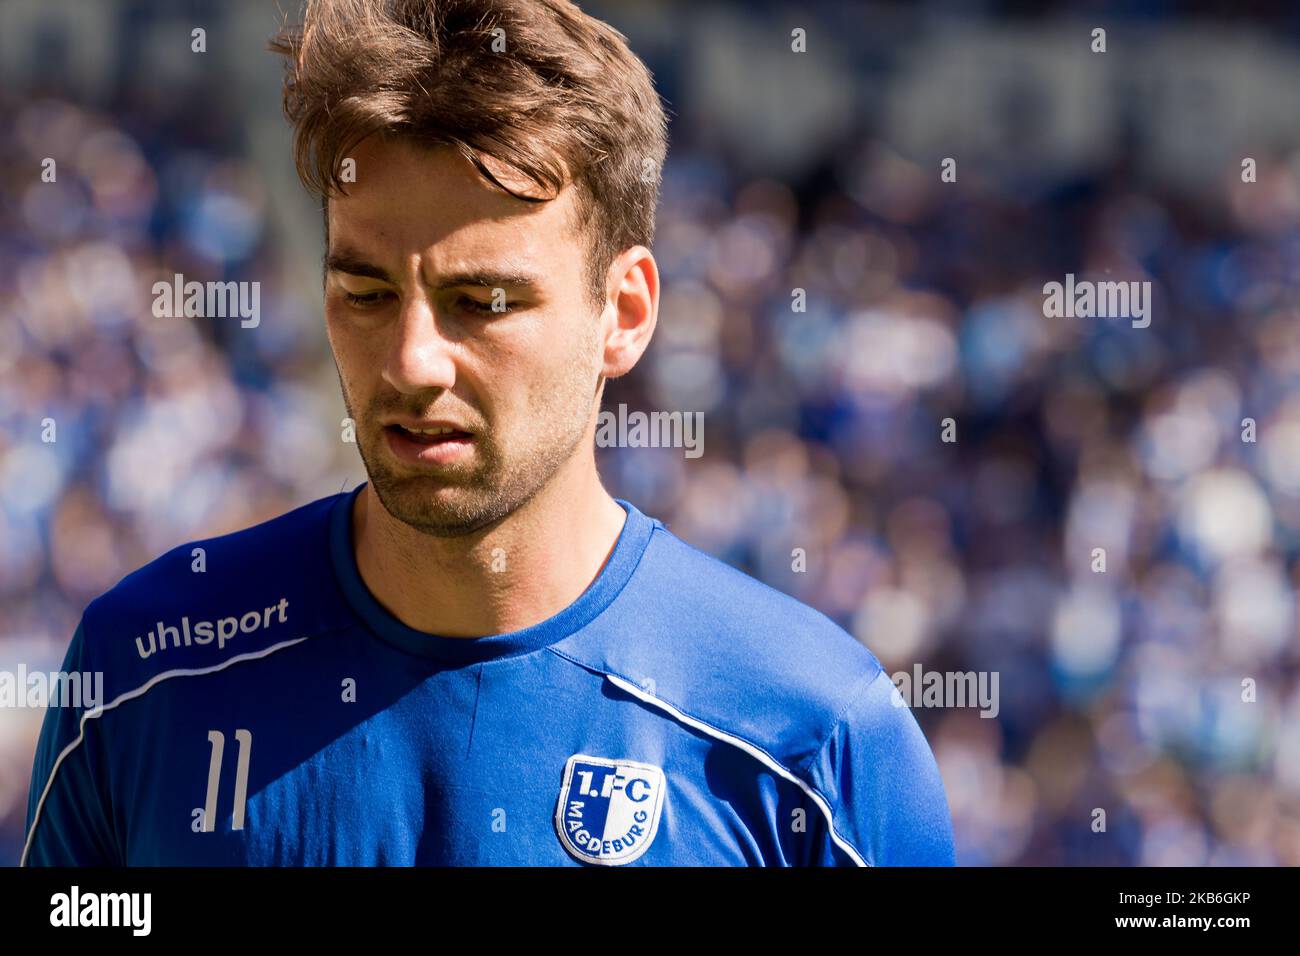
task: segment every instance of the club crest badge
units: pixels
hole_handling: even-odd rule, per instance
[[[602,865],[624,865],[642,857],[655,838],[665,795],[665,778],[661,767],[627,760],[613,760],[574,753],[567,761],[556,811],[555,822],[560,841],[571,855],[583,862]]]

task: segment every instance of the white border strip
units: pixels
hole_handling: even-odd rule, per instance
[[[216,665],[204,668],[172,670],[157,674],[143,685],[120,695],[107,705],[100,706],[83,714],[77,738],[67,745],[59,755],[51,769],[49,778],[38,802],[20,860],[19,867],[25,866],[35,832],[40,819],[43,806],[62,762],[83,741],[86,721],[93,717],[97,717],[127,701],[141,696],[162,680],[180,676],[198,676],[222,670],[236,663],[267,656],[277,651],[300,643],[310,638],[304,637],[280,643],[259,651],[236,656]]]
[[[826,819],[831,839],[860,867],[869,866],[856,849],[839,835],[835,828],[831,809],[823,796],[756,746],[740,738],[713,727],[685,714],[672,705],[650,694],[626,680],[611,673],[605,673],[606,678],[625,691],[646,703],[666,711],[679,721],[711,736],[735,746],[755,758],[781,777],[799,786],[804,792],[819,808]]]

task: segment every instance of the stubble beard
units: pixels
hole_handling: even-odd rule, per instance
[[[356,418],[348,391],[340,376],[340,385],[349,416],[355,422],[359,450],[371,484],[382,506],[392,517],[420,533],[439,538],[455,538],[474,534],[494,525],[533,499],[575,455],[586,433],[600,379],[580,369],[565,382],[564,402],[554,402],[558,390],[548,390],[534,397],[539,405],[524,433],[534,438],[527,449],[507,455],[488,430],[476,431],[474,438],[473,468],[442,469],[439,474],[416,474],[389,462],[379,417],[395,409],[372,402],[365,420]],[[415,417],[431,417],[426,409],[410,412]],[[595,393],[585,383],[596,380]]]

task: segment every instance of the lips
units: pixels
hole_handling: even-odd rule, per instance
[[[388,448],[397,458],[411,465],[424,466],[436,466],[449,465],[465,459],[472,454],[475,446],[475,436],[450,424],[440,423],[391,423],[384,426],[383,430]]]
[[[393,431],[410,440],[426,444],[433,444],[447,440],[464,440],[470,438],[470,433],[450,426],[428,426],[416,427],[399,424],[385,426],[387,430]]]

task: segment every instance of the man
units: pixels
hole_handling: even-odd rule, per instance
[[[272,46],[289,58],[285,97],[300,175],[326,199],[325,316],[331,348],[369,482],[236,534],[183,545],[133,574],[87,607],[64,667],[105,673],[102,708],[49,710],[34,765],[26,864],[849,865],[952,864],[951,823],[941,780],[926,741],[873,654],[822,615],[684,544],[657,521],[604,491],[594,464],[594,432],[605,379],[628,373],[647,347],[656,322],[660,278],[650,248],[667,125],[648,73],[619,34],[563,0],[343,0],[309,6],[302,32],[285,31]]]

